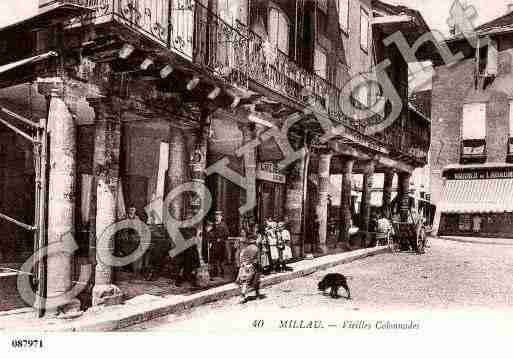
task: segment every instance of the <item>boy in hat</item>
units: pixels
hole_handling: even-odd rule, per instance
[[[255,290],[256,298],[260,298],[259,288],[260,290],[260,279],[259,256],[259,252],[254,235],[248,237],[245,241],[241,243],[243,247],[240,253],[240,266],[236,282],[239,286],[241,293],[241,304],[245,304],[248,300],[247,294],[251,286]]]

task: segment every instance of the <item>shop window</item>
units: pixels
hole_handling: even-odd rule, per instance
[[[290,25],[289,20],[285,13],[279,9],[275,7],[271,7],[269,11],[269,40],[272,44],[276,45],[279,50],[284,53],[288,55],[289,53],[289,29]]]
[[[367,11],[363,8],[361,8],[360,15],[360,41],[361,49],[365,51],[366,52],[368,52],[369,32],[369,15]]]
[[[507,147],[507,162],[509,163],[513,163],[513,101],[510,101],[509,106],[509,137]]]
[[[348,29],[349,9],[349,0],[338,0],[338,14],[339,24],[340,28],[343,32],[348,33]]]
[[[460,232],[470,232],[472,229],[472,219],[471,215],[465,214],[461,214],[463,215],[459,215],[459,219],[458,228]]]
[[[314,70],[316,74],[324,79],[328,78],[327,77],[327,56],[324,50],[323,50],[318,47],[315,48],[314,63]]]
[[[460,162],[463,164],[468,163],[482,163],[486,161],[486,103],[473,103],[469,104],[465,104],[463,108],[462,133],[461,152],[461,158]]]
[[[513,163],[513,139],[511,136],[508,140],[507,149],[507,162],[509,163]]]

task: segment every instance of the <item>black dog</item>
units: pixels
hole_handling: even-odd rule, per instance
[[[347,293],[347,299],[351,299],[350,290],[345,276],[341,274],[335,273],[331,273],[326,275],[325,275],[323,279],[318,283],[318,289],[324,293],[327,288],[331,287],[330,294],[331,298],[338,298],[338,290],[340,286],[345,289]]]

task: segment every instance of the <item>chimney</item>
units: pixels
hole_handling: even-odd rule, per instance
[[[513,2],[509,2],[507,5],[507,11],[506,13],[508,14],[512,12],[513,12]]]

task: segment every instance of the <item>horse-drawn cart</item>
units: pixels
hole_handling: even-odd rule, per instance
[[[389,244],[392,250],[404,250],[402,251],[412,250],[419,254],[424,254],[427,241],[427,237],[426,233],[428,230],[425,226],[421,216],[414,217],[410,211],[410,217],[411,221],[406,222],[394,221],[392,223],[394,231],[394,235],[391,238]]]
[[[426,231],[423,225],[407,222],[393,222],[394,234],[392,239],[394,248],[392,249],[406,251],[410,249],[414,251],[418,254],[423,254],[425,250],[426,240]]]

